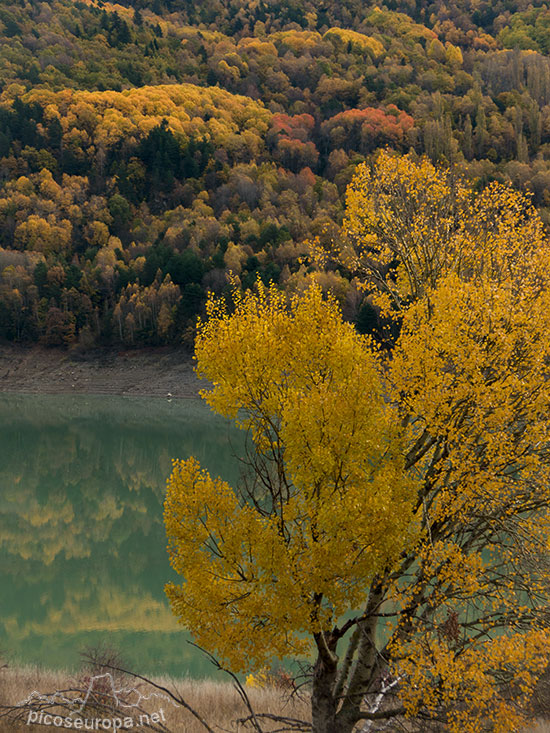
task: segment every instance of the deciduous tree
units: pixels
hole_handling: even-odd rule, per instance
[[[236,295],[233,311],[210,299],[196,342],[198,373],[214,384],[202,394],[212,409],[235,420],[249,435],[249,478],[238,489],[210,476],[194,458],[175,462],[164,506],[171,564],[184,581],[166,585],[173,611],[201,644],[235,670],[259,669],[276,657],[311,656],[312,668],[312,717],[314,733],[347,733],[360,724],[370,731],[396,717],[409,717],[411,730],[428,730],[433,721],[453,731],[515,731],[522,725],[533,688],[546,665],[548,644],[549,405],[550,260],[540,221],[525,199],[494,185],[476,197],[465,186],[457,196],[446,173],[408,159],[394,161],[393,176],[376,184],[361,170],[349,193],[347,222],[364,257],[391,264],[398,273],[391,285],[381,277],[380,288],[407,292],[400,300],[401,331],[390,356],[382,356],[375,343],[344,322],[335,302],[314,287],[289,301],[273,287]],[[454,217],[454,197],[471,213],[464,227]]]

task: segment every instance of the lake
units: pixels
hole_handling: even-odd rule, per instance
[[[240,467],[234,456],[244,437],[227,421],[214,415],[201,400],[84,396],[4,395],[0,396],[0,588],[0,657],[11,663],[33,663],[52,668],[79,668],[81,650],[102,643],[117,648],[126,664],[137,673],[200,677],[214,675],[211,663],[185,641],[190,637],[174,620],[162,588],[167,581],[177,578],[169,566],[162,515],[166,481],[171,471],[171,459],[195,456],[213,474],[235,483]]]

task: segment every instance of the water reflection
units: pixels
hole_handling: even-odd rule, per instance
[[[0,395],[0,648],[14,660],[52,666],[75,666],[82,648],[106,639],[121,648],[129,663],[138,666],[141,672],[166,672],[177,675],[210,673],[209,664],[189,647],[171,615],[162,588],[172,576],[168,565],[162,519],[162,501],[172,458],[194,455],[214,474],[235,482],[238,470],[233,454],[240,437],[227,422],[213,415],[201,401],[165,401],[160,399],[65,396]]]

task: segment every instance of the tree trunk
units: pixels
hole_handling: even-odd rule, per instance
[[[338,731],[336,725],[336,715],[337,705],[334,699],[334,688],[336,672],[336,664],[326,664],[319,656],[314,668],[312,696],[311,704],[312,708],[312,733],[348,733],[345,731]]]
[[[365,617],[358,625],[358,630],[360,635],[355,664],[350,674],[349,679],[336,720],[340,733],[351,733],[360,716],[361,705],[366,694],[371,691],[379,670],[380,661],[375,641],[377,618],[375,612],[378,608],[383,598],[383,583],[375,581],[370,590],[365,613]]]

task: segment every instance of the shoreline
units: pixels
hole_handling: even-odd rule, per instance
[[[38,346],[24,346],[9,344],[0,346],[0,393],[57,394],[72,394],[169,397],[183,399],[198,398],[200,389],[207,386],[207,382],[199,380],[195,374],[192,356],[187,349],[170,347],[148,348],[129,350],[106,349],[83,353],[50,349]]]

